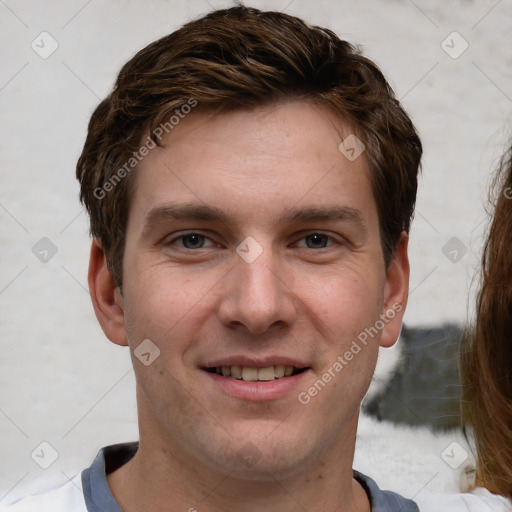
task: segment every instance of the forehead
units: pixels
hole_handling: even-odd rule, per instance
[[[376,215],[376,208],[371,189],[364,152],[354,160],[341,141],[356,141],[353,127],[325,107],[303,102],[291,102],[248,110],[240,110],[215,114],[199,109],[180,120],[164,139],[164,147],[156,147],[142,160],[134,173],[133,190],[130,219],[141,224],[154,208],[170,202],[192,202],[224,210],[241,223],[252,220],[255,216],[282,219],[287,210],[309,209],[324,205],[337,206],[358,212],[367,223],[374,222]]]

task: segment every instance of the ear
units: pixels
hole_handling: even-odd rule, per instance
[[[119,288],[116,289],[112,275],[108,269],[104,252],[101,243],[99,239],[94,239],[91,246],[88,276],[88,280],[91,297],[96,316],[105,334],[109,340],[116,344],[124,346],[128,345],[124,321],[124,309],[123,300]]]
[[[399,336],[401,330],[403,317],[407,303],[408,295],[410,269],[408,255],[408,236],[406,232],[402,232],[399,242],[393,254],[392,259],[387,269],[383,311],[385,324],[382,334],[380,344],[383,347],[390,347],[395,344]]]

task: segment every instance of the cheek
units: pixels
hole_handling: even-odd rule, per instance
[[[221,280],[215,272],[198,274],[193,278],[178,269],[156,264],[150,267],[135,269],[132,275],[138,276],[137,280],[127,283],[125,306],[125,325],[129,344],[133,353],[142,341],[148,339],[159,349],[159,363],[167,370],[172,370],[172,375],[180,379],[186,378],[185,373],[189,370],[186,362],[197,343],[198,329],[215,312],[213,296],[215,284]],[[165,378],[160,378],[160,384],[172,386],[173,382],[165,383]],[[136,366],[139,362],[134,360]]]
[[[366,273],[344,269],[326,276],[321,280],[310,279],[302,288],[302,292],[312,313],[332,331],[329,337],[342,333],[344,339],[356,337],[364,329],[372,325],[378,317],[381,311],[383,302],[383,294],[380,288],[378,279],[372,277],[367,267]]]
[[[147,267],[140,265],[134,266],[131,275],[138,277],[132,280],[128,274],[125,293],[129,299],[125,301],[125,314],[129,334],[143,335],[149,337],[153,336],[161,338],[172,334],[176,327],[180,325],[197,304],[206,291],[206,286],[197,286],[197,282],[171,268],[166,268],[158,264]]]
[[[376,334],[371,329],[379,318],[382,306],[382,299],[379,293],[379,279],[371,279],[371,273],[339,271],[323,281],[322,286],[315,285],[310,281],[308,303],[311,314],[311,323],[316,323],[316,328],[323,340],[317,344],[316,358],[318,363],[318,377],[324,382],[329,382],[330,391],[324,394],[323,399],[331,401],[335,404],[342,403],[351,410],[349,403],[356,407],[358,400],[362,399],[370,383],[377,359],[380,336],[380,331]]]

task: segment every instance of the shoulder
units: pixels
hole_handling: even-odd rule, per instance
[[[80,473],[68,482],[53,489],[24,498],[6,507],[0,507],[0,512],[87,512],[82,488],[81,475]]]
[[[113,471],[132,458],[138,448],[138,443],[123,443],[104,447],[99,450],[91,466],[81,472],[68,482],[60,486],[44,492],[27,497],[5,508],[0,507],[0,512],[95,512],[103,510],[122,512],[109,488],[106,477],[107,473]]]
[[[414,501],[403,497],[398,494],[391,491],[381,490],[373,479],[356,471],[353,471],[354,478],[362,485],[366,492],[370,501],[372,509],[372,512],[395,512],[399,510],[402,512],[419,512],[418,507]]]

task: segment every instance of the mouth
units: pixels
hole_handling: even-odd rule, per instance
[[[283,356],[269,356],[256,359],[241,355],[237,356],[233,355],[225,358],[209,361],[200,368],[209,381],[207,389],[211,387],[215,397],[222,396],[228,396],[246,402],[270,402],[280,400],[293,400],[297,389],[304,387],[309,375],[314,369],[305,362]]]
[[[310,369],[309,367],[298,367],[286,365],[281,365],[261,367],[255,367],[234,365],[232,366],[223,366],[207,367],[203,370],[226,378],[254,382],[268,382],[298,375]]]

